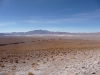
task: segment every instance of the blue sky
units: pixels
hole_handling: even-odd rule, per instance
[[[0,32],[24,32],[28,31],[42,29],[44,30],[57,31],[76,32],[100,32],[100,0],[0,0]]]

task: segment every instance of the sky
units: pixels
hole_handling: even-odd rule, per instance
[[[0,33],[7,32],[25,32],[33,30],[41,30],[39,29],[53,31],[70,32],[100,32],[100,0],[0,0]]]

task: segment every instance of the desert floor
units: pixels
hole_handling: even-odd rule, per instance
[[[0,75],[100,75],[100,40],[99,38],[100,36],[0,36]]]

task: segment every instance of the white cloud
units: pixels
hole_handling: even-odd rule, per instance
[[[100,9],[97,10],[92,12],[86,13],[82,13],[73,15],[73,16],[83,18],[89,19],[98,18],[100,17]]]
[[[6,22],[4,23],[0,23],[0,26],[5,26],[16,25],[16,22]]]
[[[2,23],[1,22],[0,26],[6,26],[6,24]]]
[[[66,17],[62,18],[58,17],[61,15],[57,16],[53,16],[57,18],[56,19],[52,17],[53,18],[48,20],[48,19],[34,20],[36,19],[32,20],[28,20],[25,22],[37,24],[40,23],[51,23],[55,24],[60,23],[77,23],[87,21],[91,21],[91,20],[96,18],[100,18],[100,10],[99,9],[97,10],[92,12],[86,13],[84,13],[74,14],[67,17],[65,14]],[[48,18],[49,18],[49,17],[48,16]]]
[[[31,23],[35,23],[33,24],[38,23],[58,23],[58,21],[54,20],[28,20],[25,22]]]

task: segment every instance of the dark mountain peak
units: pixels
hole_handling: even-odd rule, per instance
[[[36,31],[49,31],[47,30],[43,30],[39,29],[41,30],[33,30]]]
[[[25,32],[28,34],[49,34],[50,32],[51,31],[43,30],[33,30],[35,31],[31,31]]]

